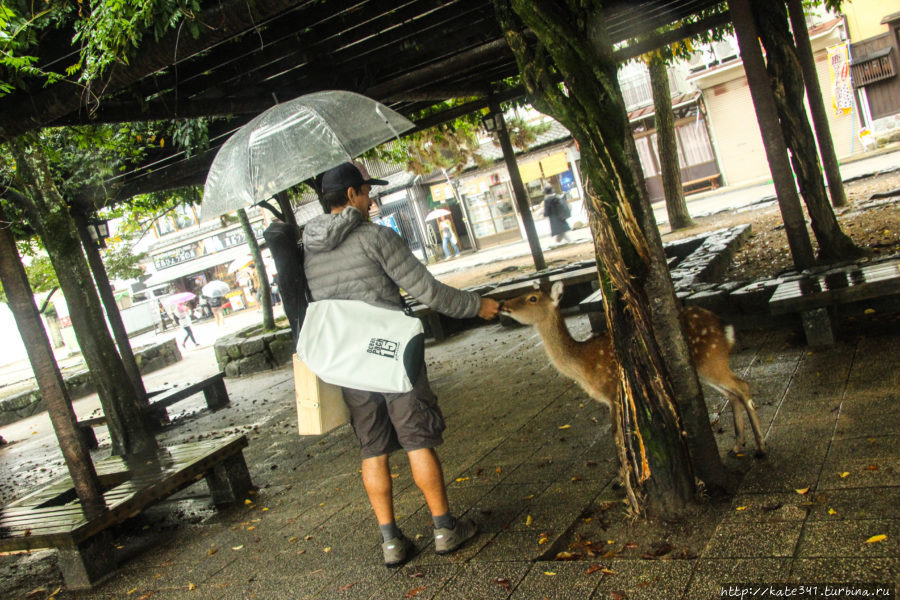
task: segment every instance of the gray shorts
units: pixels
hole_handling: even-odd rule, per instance
[[[360,445],[363,459],[389,454],[397,450],[411,451],[426,448],[433,448],[441,444],[445,423],[435,395],[430,387],[424,366],[412,390],[405,393],[388,394],[343,388],[343,398],[349,409],[352,426]]]

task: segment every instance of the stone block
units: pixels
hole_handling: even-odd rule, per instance
[[[261,335],[253,338],[245,340],[244,342],[240,344],[240,349],[242,356],[249,357],[259,353],[264,352],[266,345]]]
[[[231,361],[224,365],[225,377],[235,377],[240,376],[241,373],[239,365],[239,361]],[[220,370],[222,367],[221,362],[220,364]]]
[[[242,354],[240,344],[233,343],[227,346],[227,352],[228,356],[232,359],[237,359],[241,358]]]
[[[257,353],[250,356],[243,358],[237,362],[240,373],[242,376],[269,370],[273,367],[265,353]]]
[[[726,314],[729,310],[730,304],[728,301],[728,293],[722,290],[713,289],[711,290],[706,290],[695,293],[685,298],[684,303],[687,306],[697,306],[711,311],[719,315]]]
[[[292,341],[288,341],[276,339],[269,344],[269,351],[275,364],[280,365],[286,364],[290,362],[295,349]]]
[[[228,345],[224,344],[220,341],[218,341],[214,344],[214,348],[215,357],[217,361],[220,365],[228,362]]]

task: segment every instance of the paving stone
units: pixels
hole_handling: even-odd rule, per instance
[[[743,523],[721,523],[702,554],[702,558],[776,558],[792,556],[803,525],[801,521],[783,521],[772,523],[759,523],[750,528]]]
[[[687,599],[714,598],[720,597],[723,586],[731,583],[738,584],[742,583],[751,584],[776,583],[788,581],[792,559],[787,557],[778,559],[769,558],[749,559],[701,559],[696,561],[696,565],[690,585],[684,597]]]
[[[891,558],[900,556],[900,521],[894,520],[876,519],[874,520],[849,520],[833,522],[813,521],[806,524],[799,546],[798,557],[805,558],[830,557]],[[885,534],[887,538],[882,541],[871,543],[866,543],[871,537]]]

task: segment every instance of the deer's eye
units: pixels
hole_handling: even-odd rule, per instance
[[[538,300],[537,296],[533,295],[528,298],[528,301],[533,303],[538,301],[536,300]]]

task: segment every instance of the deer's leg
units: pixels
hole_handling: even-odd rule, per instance
[[[759,458],[766,455],[765,441],[763,437],[759,421],[747,382],[739,378],[734,377],[736,384],[735,394],[747,413],[756,443],[756,457]]]
[[[738,396],[729,390],[724,390],[728,400],[732,411],[735,436],[735,440],[734,445],[730,452],[733,456],[741,452],[745,443],[745,435],[744,430],[743,415],[740,409],[741,402]]]

